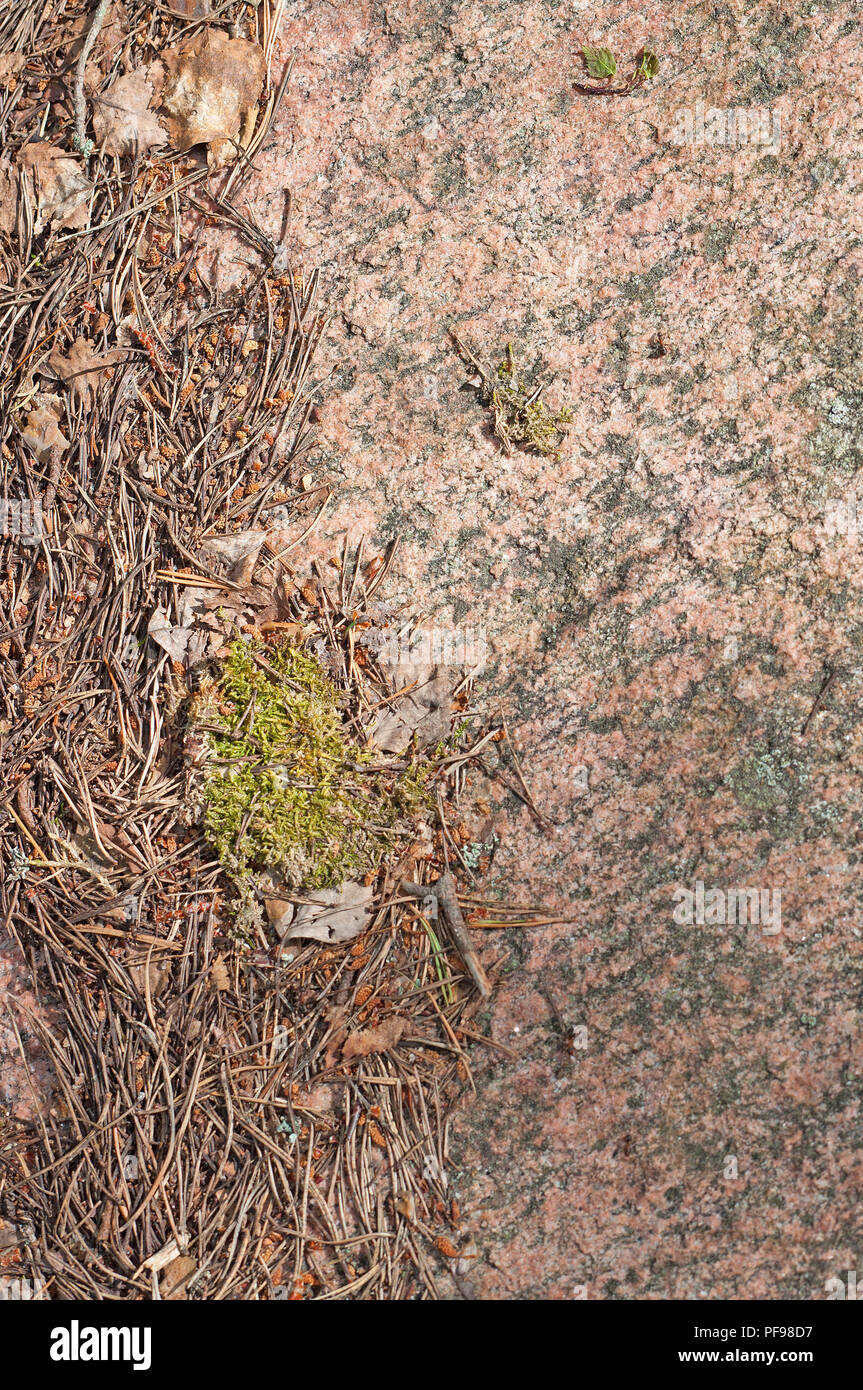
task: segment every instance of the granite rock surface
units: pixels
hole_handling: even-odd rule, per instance
[[[313,543],[326,555],[345,533],[380,548],[400,537],[397,585],[443,632],[483,634],[489,649],[477,707],[504,711],[539,818],[510,790],[518,781],[507,750],[489,784],[470,788],[490,814],[463,807],[471,832],[494,853],[477,891],[544,906],[557,924],[483,937],[484,958],[502,979],[485,1024],[514,1057],[476,1050],[477,1096],[464,1103],[452,1138],[464,1224],[480,1251],[466,1279],[476,1295],[495,1298],[816,1298],[861,1257],[861,859],[863,502],[860,483],[861,13],[849,2],[696,5],[417,1],[341,6],[310,0],[289,7],[277,56],[295,56],[294,78],[249,200],[261,223],[305,269],[320,267],[331,313],[316,478],[338,486]],[[495,362],[507,344],[553,406],[570,403],[575,418],[559,460],[499,448],[449,331]],[[661,57],[657,80],[623,97],[585,94],[580,44],[611,47],[625,77],[645,44]]]

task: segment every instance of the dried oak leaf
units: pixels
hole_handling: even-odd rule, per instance
[[[358,1031],[348,1036],[342,1047],[342,1057],[346,1060],[356,1057],[366,1057],[372,1054],[383,1052],[393,1047],[399,1042],[407,1028],[407,1020],[399,1017],[390,1017],[375,1027]]]
[[[94,96],[93,128],[97,143],[108,155],[131,155],[164,145],[169,138],[152,107],[156,86],[149,70],[141,68],[118,77],[105,92]]]
[[[219,168],[236,156],[244,127],[260,96],[265,74],[264,52],[260,45],[245,39],[232,39],[222,30],[210,27],[187,42],[164,51],[160,57],[167,72],[161,101],[166,125],[176,150],[184,151],[198,144],[208,144],[208,162],[211,168]]]
[[[32,182],[36,214],[33,231],[39,234],[49,220],[54,228],[82,229],[88,224],[88,204],[91,186],[77,160],[58,147],[47,142],[36,142],[24,146],[18,154],[17,162]]]
[[[62,412],[62,404],[58,396],[47,395],[35,398],[35,408],[26,415],[24,424],[19,427],[22,439],[26,447],[43,463],[49,463],[52,450],[56,448],[64,453],[69,447],[70,441],[60,432],[59,423]]]
[[[72,343],[66,356],[56,346],[49,356],[47,362],[49,369],[69,387],[73,396],[89,408],[94,401],[104,370],[115,363],[123,354],[114,349],[100,355],[94,351],[92,342],[80,336]]]

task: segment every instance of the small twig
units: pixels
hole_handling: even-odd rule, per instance
[[[84,92],[85,66],[103,25],[111,0],[99,0],[79,55],[75,73],[73,92],[73,102],[75,122],[75,132],[73,140],[73,148],[81,152],[87,157],[92,153],[93,143],[85,137],[86,111]]]
[[[553,829],[553,823],[539,811],[526,784],[518,757],[507,728],[506,720],[502,718],[502,726],[505,738],[511,754],[515,770],[524,795],[523,799],[536,818],[540,825],[545,829]]]
[[[818,711],[837,675],[837,668],[829,668],[807,717],[800,730],[800,738],[805,735],[815,715]]]
[[[482,997],[490,997],[491,986],[474,948],[458,902],[455,880],[451,872],[447,871],[434,884],[424,885],[402,880],[401,890],[408,895],[422,899],[434,897],[466,966]]]

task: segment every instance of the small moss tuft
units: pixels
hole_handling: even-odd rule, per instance
[[[516,448],[558,458],[560,444],[573,417],[567,406],[554,414],[541,399],[542,386],[531,389],[519,376],[511,344],[507,344],[506,355],[494,374],[490,373],[458,337],[453,333],[457,346],[479,373],[481,378],[480,394],[493,413],[493,431],[509,454]]]
[[[559,445],[567,427],[572,420],[572,413],[568,406],[553,414],[542,400],[539,388],[530,393],[518,374],[513,355],[512,346],[508,343],[505,358],[497,368],[498,385],[492,391],[491,402],[495,417],[494,425],[495,433],[506,446],[530,449],[540,454],[559,457]]]
[[[255,871],[275,869],[288,885],[302,888],[337,886],[347,878],[375,871],[402,831],[410,829],[409,818],[425,806],[427,771],[415,766],[398,775],[370,771],[371,753],[353,744],[345,731],[337,692],[313,657],[291,644],[274,651],[240,641],[232,644],[219,680],[198,712],[198,724],[210,752],[204,767],[204,822],[206,834],[227,873],[247,890]]]

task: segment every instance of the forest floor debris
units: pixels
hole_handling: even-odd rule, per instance
[[[6,1008],[25,1059],[24,1028],[51,1062],[56,1090],[26,1127],[0,1117],[0,1212],[23,1239],[2,1257],[4,1273],[31,1278],[56,1298],[406,1298],[444,1295],[464,1238],[447,1184],[447,1110],[471,1077],[468,1054],[478,957],[466,963],[412,883],[436,868],[452,886],[444,798],[462,791],[471,749],[439,741],[452,711],[468,707],[471,673],[455,672],[445,700],[436,681],[433,729],[401,706],[400,759],[367,752],[376,710],[398,719],[402,695],[357,635],[374,629],[376,596],[393,558],[343,553],[330,575],[301,575],[292,561],[327,499],[307,490],[304,460],[313,444],[314,352],[325,327],[316,279],[289,272],[285,255],[247,214],[240,196],[285,90],[270,69],[282,3],[226,6],[214,29],[195,4],[178,11],[114,2],[97,32],[87,6],[36,11],[18,0],[0,21],[0,63],[10,76],[0,110],[0,465],[4,497],[19,499],[31,524],[2,539],[2,812],[4,925],[28,969],[37,1000]],[[395,837],[349,866],[361,878],[350,902],[319,902],[309,888],[343,894],[338,856],[319,874],[313,857],[238,901],[210,798],[210,840],[191,806],[205,760],[248,760],[269,778],[274,751],[260,747],[262,693],[253,682],[233,704],[217,681],[240,657],[294,686],[310,662],[325,671],[345,732],[329,729],[353,775],[387,780],[394,797],[420,765]],[[227,225],[250,252],[248,283],[230,298],[210,288],[196,260],[203,230]],[[221,108],[201,118],[200,90],[228,63]],[[436,780],[436,839],[419,815],[423,780]],[[192,714],[208,683],[219,695],[214,730]],[[74,71],[80,53],[91,134],[81,137]],[[250,801],[232,831],[236,871],[256,808]],[[348,913],[350,930],[321,922],[321,911]]]

